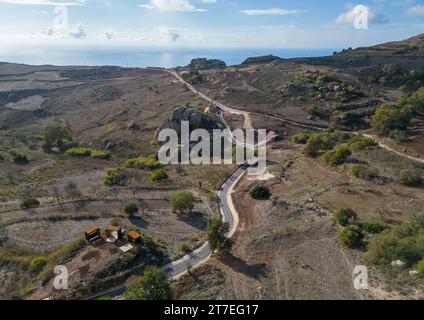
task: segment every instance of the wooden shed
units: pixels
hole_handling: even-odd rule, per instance
[[[131,242],[136,243],[140,243],[141,241],[141,235],[138,233],[134,231],[129,231],[127,235],[128,241]]]
[[[94,226],[85,230],[85,239],[90,242],[91,242],[100,238],[101,236],[100,228],[96,226]]]
[[[122,231],[121,227],[117,226],[113,226],[111,225],[106,228],[106,235],[107,237],[111,237],[115,232],[118,237],[118,239],[122,237]]]

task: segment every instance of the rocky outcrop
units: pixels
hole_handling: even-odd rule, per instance
[[[226,68],[226,64],[224,61],[216,59],[198,58],[191,60],[191,63],[187,66],[192,69],[199,70],[218,69],[222,69]]]
[[[190,130],[198,129],[201,128],[209,131],[223,127],[219,120],[212,114],[208,114],[194,110],[193,108],[180,106],[175,109],[172,114],[162,125],[158,130],[156,134],[156,138],[159,131],[165,129],[172,129],[176,131],[180,136],[181,132],[181,121],[189,121]]]
[[[276,60],[280,60],[281,58],[277,56],[270,54],[270,55],[255,57],[250,57],[246,59],[242,62],[242,65],[251,64],[257,64],[268,63],[272,62]]]

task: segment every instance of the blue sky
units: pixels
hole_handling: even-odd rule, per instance
[[[273,0],[67,0],[0,0],[0,40],[4,49],[18,46],[45,47],[81,46],[124,47],[149,47],[232,48],[282,48],[286,49],[311,48],[332,48],[355,47],[402,39],[424,32],[424,0],[373,0],[353,2],[334,0],[301,0],[295,1]],[[359,4],[369,8],[369,24],[366,30],[355,29],[353,22],[354,16],[353,11]],[[63,8],[57,5],[65,5],[67,13],[67,23],[63,23]]]

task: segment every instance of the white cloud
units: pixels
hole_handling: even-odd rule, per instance
[[[357,16],[357,12],[362,10],[359,9],[366,8],[368,11],[368,22],[371,23],[386,23],[387,21],[383,15],[374,12],[370,7],[363,5],[356,5],[350,10],[346,12],[339,15],[335,21],[336,24],[352,24]]]
[[[51,5],[55,6],[60,5],[68,6],[77,5],[84,5],[85,1],[86,0],[76,0],[73,2],[57,0],[6,0],[0,0],[0,3],[5,3],[23,5]]]
[[[146,4],[142,4],[138,6],[142,7],[146,9],[152,10],[154,9],[162,11],[168,11],[191,12],[201,12],[206,11],[205,9],[201,9],[197,8],[188,0],[150,0],[150,3]],[[208,0],[204,0],[201,2],[206,3],[212,3],[214,2],[209,2]]]
[[[72,31],[69,32],[69,34],[72,38],[77,39],[83,39],[87,37],[86,28],[82,23],[78,23],[76,30]]]
[[[260,15],[286,15],[297,14],[305,12],[305,10],[289,10],[278,8],[273,8],[269,9],[258,9],[242,10],[241,12],[251,16]]]
[[[407,14],[410,15],[424,16],[424,5],[420,4],[417,5],[409,8],[406,11]]]
[[[176,30],[163,26],[158,28],[159,34],[161,39],[165,41],[172,42],[176,41],[180,36],[180,35]]]

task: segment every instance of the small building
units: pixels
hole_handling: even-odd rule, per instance
[[[122,236],[122,231],[121,227],[117,226],[113,226],[111,225],[106,228],[106,235],[108,238],[111,237],[117,237],[115,238],[120,239]]]
[[[127,235],[128,241],[131,242],[136,243],[140,243],[141,241],[141,235],[138,233],[134,231],[129,231]]]
[[[85,230],[85,239],[89,242],[95,241],[96,240],[102,237],[101,236],[100,228],[96,226],[94,226]]]

